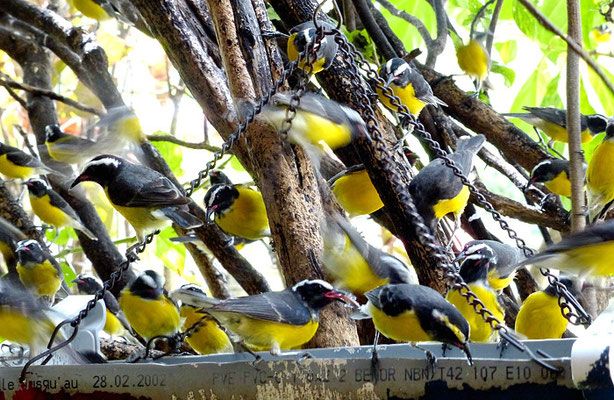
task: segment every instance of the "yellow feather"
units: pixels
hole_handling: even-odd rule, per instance
[[[352,216],[371,214],[384,206],[375,188],[372,183],[366,170],[362,170],[353,172],[341,177],[335,181],[332,191],[340,205]]]
[[[561,338],[567,327],[568,321],[562,314],[558,302],[558,297],[550,295],[542,291],[531,294],[527,298],[520,309],[516,319],[515,330],[529,339],[556,339]]]
[[[53,330],[54,326],[50,321],[17,312],[9,307],[5,306],[0,306],[0,337],[9,341],[21,344],[37,347],[41,347],[46,344]],[[33,352],[35,349],[31,349]]]
[[[39,296],[53,296],[59,290],[62,281],[57,270],[49,260],[45,260],[43,263],[31,266],[17,265],[17,271],[20,279],[24,286],[35,293]]]
[[[466,298],[461,295],[458,290],[450,290],[445,298],[456,307],[467,320],[470,326],[470,340],[477,342],[490,342],[495,339],[492,328],[484,321],[480,315],[475,312],[472,306],[468,304]],[[470,288],[499,321],[503,322],[504,312],[499,304],[496,293],[492,288],[479,283],[473,283],[468,285]]]
[[[97,4],[92,0],[69,0],[73,7],[80,11],[86,17],[94,19],[98,21],[103,21],[111,18],[105,10],[101,6]]]
[[[614,199],[614,176],[611,169],[614,162],[614,142],[610,139],[605,139],[595,150],[589,163],[586,176],[589,202],[591,209],[597,207],[599,212],[601,208]]]
[[[374,325],[383,335],[391,339],[408,342],[413,342],[428,341],[432,340],[429,334],[422,329],[418,318],[413,310],[406,311],[396,316],[389,316],[369,302],[368,312],[372,317]]]
[[[57,207],[51,205],[49,195],[45,195],[41,197],[37,197],[30,193],[30,202],[33,212],[44,222],[58,228],[63,227],[68,224],[69,216]]]
[[[220,228],[229,235],[237,236],[252,240],[262,239],[270,234],[268,218],[261,193],[245,186],[236,185],[239,195],[228,210],[224,211],[222,215],[215,215],[215,221]]]
[[[223,330],[219,328],[218,324],[210,317],[206,317],[201,321],[202,325],[198,331],[186,339],[187,343],[199,354],[228,353],[233,353],[233,348],[229,338]],[[187,330],[203,318],[206,314],[197,313],[197,308],[189,306],[182,306],[180,310],[181,317],[185,319],[183,323],[182,330]]]
[[[121,336],[125,333],[125,329],[123,325],[115,315],[108,310],[106,312],[106,319],[105,324],[103,330],[107,333],[112,336]]]
[[[459,67],[468,75],[473,78],[477,79],[481,81],[485,79],[488,74],[489,63],[489,59],[488,55],[482,46],[476,40],[472,40],[466,45],[459,46],[456,51],[457,59]]]
[[[295,39],[297,34],[295,33],[288,38],[287,47],[287,51],[288,57],[290,61],[297,61],[299,56],[298,50],[294,44]],[[312,73],[314,74],[322,70],[325,62],[325,58],[323,58],[314,61],[312,65],[313,66]],[[299,64],[299,68],[303,69],[305,68],[306,60],[304,57]]]
[[[130,324],[135,331],[144,338],[148,339],[158,335],[167,335],[174,334],[178,330],[180,323],[180,318],[179,313],[175,305],[167,298],[163,296],[160,299],[152,300],[142,298],[133,294],[127,289],[122,291],[119,301],[120,306]]]
[[[0,155],[0,173],[1,173],[10,179],[26,179],[33,175],[35,171],[33,168],[19,166],[13,163],[7,159],[7,154],[2,154],[4,155]]]
[[[560,172],[554,179],[546,183],[545,182],[545,186],[553,193],[557,194],[561,196],[570,197],[571,195],[571,183],[565,171]]]
[[[436,204],[434,205],[433,210],[435,214],[436,218],[440,219],[449,213],[453,213],[455,217],[459,214],[463,212],[467,204],[470,194],[469,188],[464,185],[458,195],[451,199],[441,200]]]
[[[415,97],[415,91],[411,82],[407,87],[403,88],[394,84],[389,85],[395,95],[400,99],[401,103],[407,107],[412,115],[418,116],[422,110],[427,104]],[[394,106],[390,100],[384,96],[382,89],[376,88],[379,98],[385,106],[394,111],[398,111],[398,107]]]

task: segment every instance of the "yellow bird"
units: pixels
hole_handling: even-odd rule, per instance
[[[589,213],[590,220],[594,222],[597,219],[604,217],[614,201],[614,175],[609,167],[614,161],[614,117],[607,122],[606,135],[603,140],[594,151],[591,159],[589,162],[586,176]]]
[[[338,202],[351,217],[370,214],[382,208],[384,205],[371,181],[369,176],[363,165],[359,165],[350,168],[336,175],[329,180],[329,184]]]
[[[47,251],[42,249],[40,245],[37,241],[28,239],[18,242],[16,252],[18,261],[17,268],[17,272],[21,281],[25,287],[39,297],[46,296],[50,299],[52,304],[55,295],[63,284],[65,285],[61,268],[57,262]],[[69,293],[67,287],[65,287],[66,292]]]
[[[97,237],[88,229],[85,226],[73,208],[56,192],[42,179],[32,178],[24,183],[27,187],[29,192],[30,202],[33,212],[44,222],[58,228],[69,226],[81,232],[91,240],[96,241]]]
[[[399,97],[401,103],[408,107],[411,114],[417,117],[423,108],[428,104],[435,106],[447,106],[445,103],[434,95],[431,87],[419,72],[413,68],[404,60],[400,58],[392,58],[379,68],[378,72],[380,77],[386,81],[386,85],[390,87],[395,95]],[[377,87],[378,97],[386,107],[394,111],[398,111],[398,107],[394,106],[388,98],[384,96],[383,91]]]
[[[290,61],[297,61],[301,52],[303,56],[299,64],[299,68],[304,69],[307,61],[305,52],[307,48],[316,38],[316,27],[312,21],[308,21],[295,26],[291,29],[287,44],[287,54]],[[333,62],[338,49],[338,45],[335,41],[333,35],[325,35],[320,43],[315,59],[310,59],[313,68],[310,72],[314,74],[329,67]],[[318,23],[325,26],[325,30],[329,31],[336,26],[326,21],[318,21]]]
[[[217,225],[226,233],[230,235],[248,239],[255,240],[270,236],[270,229],[265,207],[261,193],[244,185],[240,185],[216,184],[209,189],[205,196],[204,201],[206,208],[206,218],[208,222],[213,214]]]
[[[479,93],[482,83],[487,77],[489,70],[489,64],[490,62],[488,53],[486,51],[478,41],[473,39],[466,45],[460,45],[456,50],[456,54],[459,67],[468,75],[478,82],[477,86],[477,90]]]
[[[221,329],[216,321],[208,315],[198,312],[200,308],[187,304],[181,304],[180,311],[181,316],[184,320],[182,327],[182,331],[186,331],[197,323],[201,324],[198,330],[190,336],[186,338],[187,343],[199,354],[231,353],[235,351],[227,334]],[[186,291],[191,291],[205,295],[201,288],[193,284],[185,284],[179,290]]]
[[[57,124],[45,126],[45,144],[51,158],[57,161],[72,164],[79,164],[96,156],[99,152],[100,147],[98,143],[91,140],[81,138],[71,134],[64,133]]]
[[[537,164],[533,169],[527,185],[527,188],[535,182],[544,184],[548,190],[558,195],[567,197],[571,197],[571,185],[569,167],[569,161],[560,159],[547,159]]]
[[[120,307],[133,329],[142,337],[147,340],[160,335],[173,335],[177,333],[180,326],[180,315],[176,305],[166,294],[163,287],[164,283],[162,277],[152,270],[147,270],[140,275],[127,287],[123,289],[120,295],[119,302]]]
[[[53,171],[36,158],[14,147],[1,143],[0,144],[0,172],[8,178],[11,179],[27,179],[35,174],[42,174],[53,173]]]
[[[605,23],[598,26],[597,26],[591,30],[591,35],[594,40],[598,43],[605,43],[610,41],[612,32],[608,24]]]
[[[558,297],[554,285],[550,285],[544,290],[533,293],[526,298],[519,311],[516,319],[515,328],[516,332],[524,336],[528,339],[560,339],[566,330],[569,322],[562,314],[558,301]],[[573,281],[568,278],[560,278],[559,281],[566,286],[569,291],[574,295],[578,294],[574,287]]]
[[[86,17],[94,19],[98,21],[104,21],[110,19],[111,15],[97,2],[93,0],[69,0],[69,3],[76,9],[82,13]],[[104,0],[101,1],[104,3]]]
[[[503,323],[504,311],[499,302],[497,293],[488,282],[488,273],[490,262],[492,255],[481,255],[480,259],[473,259],[467,260],[461,264],[460,270],[460,274],[471,290],[494,315],[493,316]],[[473,308],[461,294],[458,290],[452,289],[447,294],[446,299],[456,307],[467,320],[470,326],[470,333],[469,337],[471,341],[480,342],[493,342],[496,338],[495,332],[488,323],[484,321],[481,315],[477,314]]]
[[[250,349],[258,351],[269,350],[272,354],[277,355],[283,350],[297,348],[308,342],[315,334],[319,324],[319,311],[330,303],[337,300],[353,304],[356,302],[346,293],[333,288],[329,283],[319,280],[304,280],[280,292],[269,292],[250,296],[220,300],[211,298],[201,294],[179,289],[172,294],[173,298],[187,304],[202,308],[204,312],[211,315],[227,329],[241,338]]]

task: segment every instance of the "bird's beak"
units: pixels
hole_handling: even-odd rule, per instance
[[[15,252],[25,251],[29,251],[28,247],[26,246],[21,245],[19,246],[15,249]]]
[[[205,222],[208,223],[208,224],[213,222],[212,216],[215,210],[215,207],[209,207],[206,209],[206,213]]]
[[[530,178],[528,181],[526,186],[525,186],[523,191],[526,192],[529,188],[532,185],[536,182],[536,178]]]
[[[74,180],[70,186],[70,190],[71,189],[73,188],[80,183],[88,180],[88,176],[86,175],[81,174]]]
[[[359,308],[360,304],[356,301],[354,296],[349,293],[339,290],[333,290],[325,293],[325,297],[327,298],[341,301],[355,308]]]
[[[457,255],[457,257],[453,260],[456,264],[458,261],[458,263],[462,262],[465,258],[465,256],[464,252],[462,252]]]
[[[78,278],[77,278],[72,281],[71,282],[71,283],[75,283],[80,284],[84,283],[84,281],[82,279]]]
[[[397,77],[393,75],[389,77],[386,81],[386,86],[389,86],[396,78]]]

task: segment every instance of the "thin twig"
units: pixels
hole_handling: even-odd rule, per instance
[[[366,0],[354,0],[354,6],[361,21],[377,48],[379,52],[383,55],[385,59],[391,59],[399,56],[394,49],[375,20],[374,16],[371,12]]]
[[[33,146],[30,141],[27,133],[20,125],[16,124],[13,124],[14,128],[18,131],[23,138],[26,146],[30,152],[32,156],[38,159],[39,157]]]
[[[393,15],[406,21],[415,27],[418,31],[422,38],[425,42],[427,48],[432,45],[433,41],[428,30],[421,20],[410,14],[404,11],[398,9],[391,3],[387,0],[375,0],[379,3],[388,11]]]
[[[434,41],[432,41],[430,45],[427,45],[427,57],[425,65],[430,68],[434,68],[437,58],[443,51],[445,47],[448,31],[448,19],[442,0],[428,0],[429,3],[433,9],[436,17],[437,35]]]
[[[4,85],[2,81],[0,81],[0,85],[4,87],[7,91],[10,96],[14,99],[25,109],[27,109],[27,102],[16,93],[10,86],[5,84]]]
[[[478,11],[475,16],[471,24],[470,35],[469,37],[471,41],[474,37],[475,30],[475,26],[480,19],[481,19],[483,14],[487,8],[487,7],[491,5],[495,0],[490,0],[484,4]]]
[[[218,152],[222,150],[219,147],[211,145],[205,142],[201,143],[196,143],[186,142],[179,139],[171,135],[161,135],[155,134],[153,135],[147,135],[147,139],[152,142],[163,141],[173,143],[187,148],[203,150],[207,150],[211,152]]]
[[[48,97],[54,100],[56,100],[83,111],[103,117],[106,113],[103,111],[86,105],[82,103],[66,97],[49,90],[34,87],[24,83],[17,82],[4,74],[0,74],[0,85],[4,86],[6,89],[13,88],[26,91],[35,95],[39,95]]]
[[[497,0],[491,19],[488,30],[486,42],[485,47],[487,54],[491,54],[492,47],[494,40],[494,36],[498,19],[504,0]]]
[[[614,93],[614,87],[595,60],[585,51],[584,51],[580,45],[566,35],[558,28],[544,15],[528,0],[518,0],[528,11],[532,13],[539,23],[545,28],[563,39],[573,51],[577,53],[597,74],[608,88],[613,95]]]

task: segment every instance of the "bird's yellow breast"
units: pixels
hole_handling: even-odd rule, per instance
[[[25,345],[41,344],[50,337],[53,326],[50,322],[45,322],[37,320],[33,316],[24,314],[13,310],[6,306],[0,306],[0,337],[10,341]]]
[[[483,320],[481,316],[475,312],[472,306],[468,304],[465,298],[460,294],[458,290],[450,290],[445,298],[456,307],[467,320],[470,326],[470,340],[477,342],[489,342],[494,340],[493,330],[490,325]],[[504,311],[498,303],[497,294],[492,288],[479,284],[469,284],[470,288],[484,304],[494,315],[499,321],[503,322]]]
[[[268,218],[261,193],[246,187],[237,186],[239,194],[229,209],[224,212],[220,215],[216,213],[215,220],[217,224],[222,230],[228,234],[252,240],[260,239],[270,234]]]
[[[469,44],[458,47],[456,51],[457,59],[459,67],[467,74],[472,77],[480,80],[484,80],[488,74],[489,58],[487,53],[477,41],[471,40]]]
[[[416,98],[414,89],[411,83],[404,88],[393,84],[389,85],[395,95],[400,99],[401,103],[407,107],[412,115],[418,116],[426,104],[426,103]],[[384,95],[382,89],[376,88],[379,98],[385,106],[394,111],[398,111],[398,107],[394,106],[390,100]]]
[[[463,212],[466,206],[470,196],[470,192],[467,186],[463,185],[462,189],[454,198],[441,200],[433,206],[433,210],[436,218],[440,219],[449,213],[453,213],[455,217],[459,214]]]
[[[371,214],[384,206],[375,188],[372,183],[366,170],[361,170],[341,177],[335,181],[332,191],[340,205],[352,216]]]
[[[296,32],[288,38],[287,49],[288,57],[290,61],[297,61],[299,56],[298,50],[294,44],[296,36]],[[313,67],[312,72],[314,74],[322,70],[325,62],[325,57],[318,60],[314,60],[312,64]],[[299,68],[304,69],[306,62],[305,56],[299,64]]]
[[[491,270],[489,270],[487,279],[489,284],[491,285],[493,289],[497,290],[502,290],[508,286],[513,280],[515,276],[515,272],[506,277],[500,277],[494,268]]]
[[[202,325],[196,333],[186,339],[186,340],[194,350],[200,354],[226,353],[233,352],[233,347],[227,335],[218,325],[214,320],[209,317],[201,321]],[[188,306],[181,306],[181,316],[184,320],[182,330],[187,330],[200,320],[206,314],[197,313],[196,308]]]
[[[152,213],[154,209],[147,207],[124,207],[113,203],[109,197],[107,188],[105,188],[105,192],[110,203],[133,227],[137,231],[137,235],[142,236],[151,233],[156,230],[160,230],[169,225],[171,221],[165,217],[161,218],[156,217]]]
[[[413,310],[409,310],[395,316],[388,315],[369,302],[368,312],[372,317],[374,325],[383,335],[391,339],[400,341],[413,342],[428,341],[432,340],[429,334],[421,328],[419,319]]]
[[[39,296],[53,296],[59,289],[61,285],[61,279],[58,272],[54,266],[49,260],[45,260],[43,263],[31,266],[17,265],[17,271],[21,281],[25,287],[35,292]]]
[[[4,155],[0,155],[0,173],[1,173],[10,179],[26,179],[30,177],[34,173],[34,169],[29,167],[25,167],[19,166],[13,163],[7,159],[7,154],[2,154]]]
[[[96,19],[94,20],[101,21],[106,20],[110,18],[110,17],[103,8],[92,0],[70,0],[71,5],[78,10],[84,15],[89,18]]]
[[[124,334],[125,330],[123,325],[116,316],[107,309],[106,312],[106,319],[105,324],[103,330],[107,333],[112,336],[120,336]]]
[[[290,135],[294,135],[295,129],[301,137],[294,137],[294,141],[300,144],[304,142],[313,145],[319,145],[322,141],[329,147],[334,150],[341,147],[348,145],[352,139],[350,127],[344,124],[338,124],[318,115],[303,110],[299,110],[294,120],[290,131]]]
[[[587,173],[587,187],[594,197],[598,197],[604,205],[614,198],[614,175],[612,172],[612,165],[614,165],[614,142],[606,138],[595,150],[588,166]]]
[[[542,291],[531,294],[527,298],[520,309],[516,319],[515,330],[529,339],[556,339],[561,338],[567,327],[568,321],[562,314],[559,306],[557,297],[549,295]]]
[[[33,211],[42,221],[55,227],[60,228],[66,225],[69,217],[60,209],[52,205],[51,206],[49,194],[38,197],[30,194],[30,203]]]
[[[121,308],[133,329],[144,338],[148,339],[158,335],[166,335],[173,334],[179,329],[180,319],[179,313],[175,305],[167,297],[162,297],[157,300],[149,300],[134,295],[128,290],[123,290],[119,302]]]
[[[571,183],[565,171],[560,172],[554,179],[546,183],[545,182],[545,186],[552,192],[559,195],[567,197],[571,197]]]
[[[258,351],[270,350],[277,345],[281,350],[298,348],[310,340],[314,335],[317,330],[319,323],[313,319],[305,325],[293,325],[256,319],[235,313],[223,312],[225,313],[215,313],[215,317],[228,329],[244,339],[245,343],[251,348]]]

